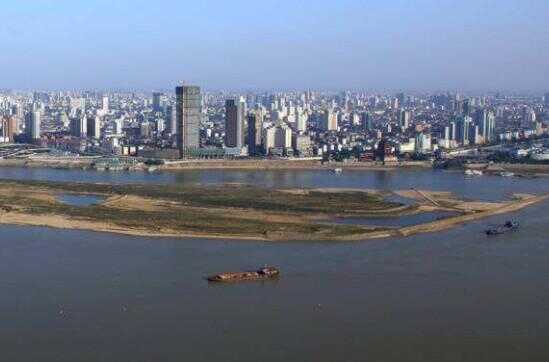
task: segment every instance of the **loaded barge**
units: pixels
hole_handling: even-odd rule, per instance
[[[264,280],[276,278],[280,275],[280,271],[274,267],[264,267],[256,271],[234,272],[230,272],[218,274],[211,276],[207,277],[207,280],[211,282],[219,282],[228,283],[248,281]]]

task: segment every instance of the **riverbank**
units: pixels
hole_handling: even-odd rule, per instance
[[[183,170],[229,169],[244,170],[330,170],[337,168],[344,170],[386,170],[409,169],[428,169],[432,168],[431,162],[426,161],[387,162],[384,164],[377,162],[322,162],[319,160],[295,159],[288,159],[278,160],[266,159],[254,160],[206,160],[196,161],[190,160],[170,162],[159,167],[160,170],[174,171]]]
[[[131,162],[123,162],[110,170],[108,166],[101,163],[101,167],[96,167],[96,162],[101,159],[97,157],[61,157],[33,156],[22,159],[0,159],[0,167],[36,168],[96,170],[108,172],[129,171],[142,171],[153,172],[160,171],[171,172],[201,170],[269,171],[276,170],[284,171],[315,170],[323,170],[332,171],[336,169],[343,171],[366,171],[424,170],[433,168],[433,163],[429,161],[392,161],[384,163],[370,161],[364,162],[351,161],[345,162],[322,162],[319,158],[301,159],[235,159],[227,160],[223,159],[195,160],[165,160],[165,163],[157,165],[147,165],[143,159],[130,158]],[[549,164],[481,163],[464,164],[462,169],[480,170],[488,174],[498,174],[504,172],[514,173],[518,176],[531,177],[540,177],[549,176]]]
[[[541,164],[507,163],[494,163],[490,164],[486,163],[482,164],[468,164],[465,169],[478,170],[489,173],[495,174],[503,172],[509,172],[524,176],[535,176],[544,177],[549,176],[549,164]]]
[[[147,165],[142,162],[125,166],[126,171],[171,171],[202,170],[317,170],[332,170],[336,168],[347,170],[386,170],[409,169],[430,169],[433,165],[427,161],[388,162],[384,164],[377,162],[323,162],[318,159],[256,159],[234,160],[186,160],[168,161],[164,164],[151,166]],[[0,167],[52,168],[59,169],[93,169],[97,158],[66,158],[44,157],[21,159],[0,159]]]

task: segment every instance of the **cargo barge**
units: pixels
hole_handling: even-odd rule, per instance
[[[207,277],[207,280],[211,282],[219,282],[228,283],[248,281],[265,280],[276,278],[279,278],[280,272],[277,268],[273,267],[264,267],[254,271],[236,272],[232,272],[222,273],[214,275]]]

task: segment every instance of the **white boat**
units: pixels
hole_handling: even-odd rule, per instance
[[[512,172],[501,172],[499,175],[503,177],[513,177],[516,175]]]
[[[340,168],[336,168],[332,171],[336,174],[341,174],[343,171],[344,170]]]
[[[483,172],[479,170],[474,170],[468,169],[466,170],[465,171],[465,175],[468,176],[482,176],[483,174]]]

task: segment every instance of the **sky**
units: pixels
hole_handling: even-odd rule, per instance
[[[212,90],[326,89],[430,91],[447,90],[476,91],[549,91],[549,0],[378,0],[194,0],[20,0],[3,3],[0,18],[0,88],[55,90],[94,89],[168,89],[183,81]]]

